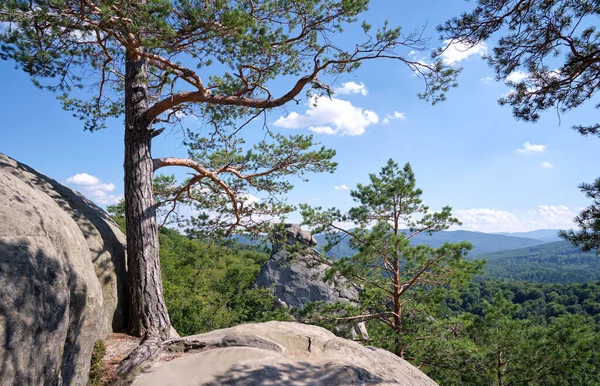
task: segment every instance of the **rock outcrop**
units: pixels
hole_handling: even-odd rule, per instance
[[[79,194],[61,185],[52,179],[0,153],[0,337],[0,385],[86,385],[91,354],[95,341],[104,337],[108,332],[125,327],[127,320],[127,297],[124,236],[106,213]]]
[[[262,287],[270,288],[279,301],[289,307],[302,307],[311,302],[322,301],[329,303],[334,303],[339,301],[357,304],[358,300],[358,289],[348,284],[343,280],[338,278],[334,279],[333,283],[328,283],[323,280],[328,265],[316,262],[315,257],[319,257],[319,252],[313,248],[317,243],[311,233],[301,229],[297,224],[286,224],[286,236],[288,245],[300,244],[309,247],[306,252],[289,260],[286,249],[281,245],[273,245],[271,256],[267,263],[262,267],[257,279],[257,284]]]
[[[287,245],[294,245],[298,243],[306,248],[304,252],[290,260],[284,245],[273,244],[271,256],[262,268],[257,278],[257,285],[271,289],[279,303],[287,307],[300,308],[311,302],[322,301],[328,303],[344,302],[352,304],[358,304],[358,289],[339,277],[335,277],[331,283],[322,280],[329,265],[318,263],[315,257],[319,257],[319,252],[314,248],[318,243],[309,231],[303,230],[297,224],[286,224],[285,235]],[[368,335],[363,322],[354,326],[352,333],[353,337],[359,336],[363,339],[367,339]]]
[[[176,385],[180,386],[219,385],[257,386],[262,385],[320,385],[363,385],[367,384],[417,386],[432,386],[437,384],[409,363],[387,351],[371,347],[365,347],[355,342],[337,337],[332,333],[320,327],[288,322],[269,322],[257,324],[248,324],[184,338],[207,343],[210,349],[161,363],[145,371],[134,380],[133,385],[143,386]]]

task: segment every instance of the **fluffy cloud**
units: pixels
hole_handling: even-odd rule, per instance
[[[515,231],[519,224],[519,219],[514,214],[505,211],[486,208],[472,208],[474,209],[462,210],[458,210],[454,211],[454,215],[463,223],[461,229],[485,232]]]
[[[349,188],[349,187],[343,184],[344,185],[334,186],[335,191],[336,190],[348,190]]]
[[[521,71],[513,71],[504,79],[508,82],[514,83],[518,83],[522,81],[528,77],[528,76],[525,72]]]
[[[379,116],[373,111],[353,106],[350,102],[334,98],[322,98],[311,97],[307,104],[308,108],[303,115],[293,112],[286,117],[281,117],[274,122],[274,126],[292,129],[307,128],[312,131],[330,135],[359,135],[363,134],[368,126],[379,122]]]
[[[406,120],[406,116],[405,113],[395,111],[391,114],[387,114],[381,123],[385,125],[390,123],[391,120],[398,120],[396,119],[402,120]]]
[[[495,81],[494,77],[488,76],[480,79],[480,83],[486,84],[490,84],[494,82]]]
[[[562,205],[555,206],[549,205],[540,205],[538,209],[528,212],[529,214],[534,215],[541,217],[543,223],[547,225],[548,228],[553,228],[564,229],[573,227],[573,218],[577,215],[573,211],[566,206]]]
[[[451,42],[451,40],[447,40],[443,42],[448,46],[441,55],[443,61],[447,64],[454,64],[466,59],[471,56],[484,56],[487,52],[487,45],[483,42],[480,43],[474,46],[471,46],[461,42]]]
[[[337,94],[343,95],[348,94],[360,94],[364,96],[368,95],[368,91],[365,86],[362,82],[359,84],[351,81],[342,84],[341,87],[335,88],[334,91]]]
[[[528,142],[525,142],[522,148],[516,149],[515,152],[519,154],[526,154],[539,153],[544,152],[547,146],[545,145],[536,144],[532,144]]]
[[[80,185],[90,186],[97,185],[101,183],[100,179],[86,173],[82,173],[74,175],[66,179],[69,184]]]
[[[101,205],[113,205],[119,202],[122,197],[121,195],[109,194],[115,189],[115,185],[112,183],[104,183],[97,177],[84,173],[80,173],[67,178],[67,183],[71,185],[76,189],[80,191],[89,199]]]
[[[476,208],[464,210],[458,210],[454,211],[454,215],[462,221],[463,225],[459,229],[483,232],[518,232],[529,231],[539,229],[569,229],[573,227],[572,219],[576,216],[575,212],[566,206],[562,205],[555,206],[551,205],[540,205],[537,209],[529,210],[524,214],[518,216],[513,213],[501,210],[486,208]]]
[[[546,168],[553,168],[554,166],[555,165],[549,162],[542,162],[540,165],[541,167]]]

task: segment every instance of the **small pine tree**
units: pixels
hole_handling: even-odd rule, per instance
[[[435,248],[424,245],[411,245],[411,239],[420,234],[431,234],[461,223],[451,215],[451,207],[445,207],[439,212],[431,212],[421,199],[422,191],[416,187],[416,180],[409,162],[402,169],[391,158],[378,174],[369,174],[370,183],[366,185],[358,184],[356,189],[350,192],[357,205],[344,214],[334,208],[328,210],[301,205],[304,223],[315,227],[315,232],[325,232],[328,240],[326,251],[347,238],[349,245],[357,251],[354,255],[331,263],[324,259],[330,265],[329,278],[338,273],[362,287],[359,309],[352,314],[333,318],[338,321],[362,321],[373,320],[381,323],[394,343],[392,349],[398,356],[403,357],[413,335],[407,333],[420,318],[431,318],[429,306],[439,300],[441,295],[467,284],[473,274],[480,270],[482,263],[463,259],[464,254],[472,248],[469,243],[448,244]],[[349,230],[343,228],[338,224],[352,222],[355,227]]]

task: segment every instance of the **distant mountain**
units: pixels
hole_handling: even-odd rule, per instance
[[[600,257],[594,253],[585,253],[564,240],[520,249],[499,252],[482,256],[486,259],[485,272],[482,279],[488,279],[508,281],[518,281],[560,283],[600,281]]]
[[[411,240],[415,244],[423,244],[435,247],[439,247],[447,242],[452,243],[467,241],[473,245],[473,249],[469,255],[478,255],[500,251],[515,249],[543,244],[543,240],[531,238],[509,236],[505,235],[458,230],[459,231],[444,231],[435,233],[432,235],[420,235],[416,236]],[[348,245],[347,241],[345,240],[328,252],[328,256],[333,259],[350,256],[354,253]],[[317,234],[315,237],[318,243],[317,248],[322,248],[326,243],[324,234]]]
[[[497,234],[516,237],[520,237],[536,239],[541,240],[548,242],[560,241],[562,240],[558,235],[559,230],[555,229],[541,229],[527,232],[504,232],[492,233]]]

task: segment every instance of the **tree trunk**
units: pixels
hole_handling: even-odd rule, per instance
[[[399,254],[396,250],[393,262],[394,275],[393,280],[393,285],[394,321],[394,353],[401,358],[403,358],[403,348],[401,342],[400,336],[401,326],[401,314],[402,308],[400,299],[401,295],[400,276]],[[395,233],[396,237],[398,234],[398,227],[396,223]]]
[[[159,260],[158,228],[156,223],[153,190],[153,163],[151,155],[151,145],[152,135],[151,124],[143,119],[143,114],[147,109],[146,60],[130,50],[127,55],[126,63],[125,94],[125,158],[124,162],[128,272],[128,283],[130,296],[129,333],[136,336],[142,336],[146,339],[168,339],[170,323],[164,299]]]
[[[394,350],[395,354],[401,358],[405,357],[404,356],[404,349],[401,340],[401,335],[400,337],[401,332],[402,322],[400,315],[401,315],[401,309],[399,297],[398,295],[395,295],[394,316],[394,327],[395,325],[394,334]]]

